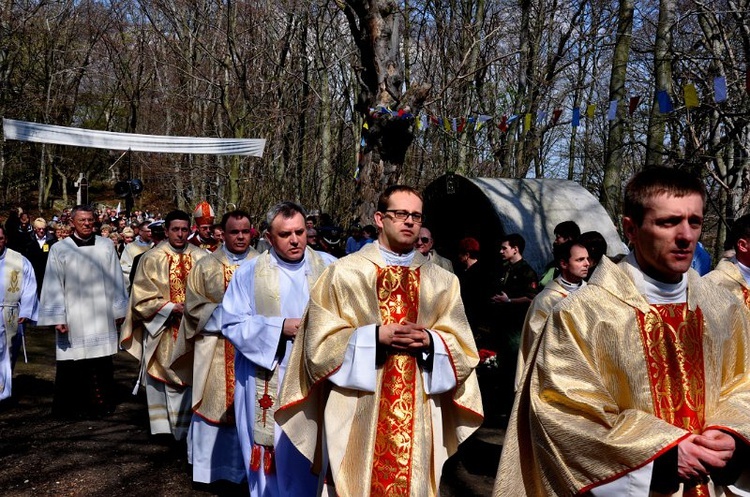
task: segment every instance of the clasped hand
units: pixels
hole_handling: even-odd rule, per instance
[[[735,442],[733,437],[721,431],[712,429],[698,435],[692,435],[678,444],[678,475],[681,481],[702,481],[706,479],[712,469],[723,468],[732,457],[735,449]]]
[[[430,342],[429,335],[424,326],[407,321],[403,323],[390,323],[379,327],[378,341],[382,344],[397,350],[409,351],[420,350],[428,347]]]

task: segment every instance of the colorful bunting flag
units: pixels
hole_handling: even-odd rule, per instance
[[[528,132],[531,128],[531,121],[532,117],[531,113],[526,113],[524,117],[524,132]]]
[[[498,127],[501,132],[507,132],[508,130],[508,116],[506,115],[502,115],[501,118],[500,122],[498,123]]]
[[[727,89],[726,78],[723,76],[719,76],[714,79],[714,86],[715,102],[719,103],[723,102],[727,100]]]
[[[684,94],[684,99],[686,108],[693,108],[699,106],[699,101],[696,88],[692,83],[688,83],[683,86]]]
[[[475,131],[479,130],[483,127],[484,123],[492,119],[492,116],[480,114],[477,118],[475,126]]]
[[[580,123],[580,107],[574,107],[572,111],[572,119],[571,123],[573,128],[579,127]]]
[[[552,125],[556,125],[562,113],[562,109],[558,108],[555,108],[553,112]]]
[[[547,114],[545,111],[541,110],[540,110],[538,111],[537,112],[537,116],[536,123],[538,124],[542,124],[545,120],[547,116]]]
[[[607,117],[609,121],[614,121],[616,118],[617,111],[618,105],[618,100],[612,100],[610,102]]]
[[[588,118],[591,119],[595,118],[596,104],[589,104],[587,107],[586,113]]]
[[[634,97],[630,97],[628,111],[628,115],[631,117],[637,108],[641,98],[641,96],[632,96]]]
[[[672,112],[673,108],[671,100],[666,90],[659,90],[657,93],[657,99],[660,113],[667,113]]]

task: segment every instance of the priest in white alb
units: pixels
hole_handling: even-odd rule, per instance
[[[250,495],[254,497],[269,496],[303,497],[315,495],[317,480],[309,471],[309,462],[295,448],[275,423],[274,414],[279,404],[278,395],[301,318],[309,298],[309,290],[328,264],[335,260],[332,256],[307,248],[305,220],[306,213],[300,206],[291,202],[282,202],[271,209],[267,216],[269,227],[266,235],[271,246],[271,250],[242,265],[235,273],[223,300],[222,332],[236,348],[235,373],[236,378],[235,395],[236,422],[247,470]]]
[[[93,209],[89,206],[75,206],[70,215],[74,230],[72,235],[56,243],[50,248],[41,295],[38,326],[55,325],[57,365],[53,406],[53,414],[61,417],[100,416],[113,411],[115,403],[113,357],[117,352],[117,326],[126,315],[127,301],[124,280],[114,245],[108,240],[93,233],[94,220]]]
[[[6,246],[6,237],[4,227],[0,226],[0,307],[2,314],[0,321],[0,400],[10,397],[12,393],[12,372],[22,336],[24,324],[29,321],[35,321],[37,316],[38,301],[36,295],[37,284],[32,264],[22,255]]]

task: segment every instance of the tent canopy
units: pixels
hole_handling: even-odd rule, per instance
[[[436,179],[424,191],[426,224],[431,230],[436,241],[436,251],[456,262],[457,243],[464,237],[471,236],[479,240],[481,247],[481,261],[493,268],[499,261],[499,240],[504,234],[519,233],[527,241],[523,256],[539,274],[552,259],[552,244],[554,226],[561,222],[573,219],[583,231],[597,231],[603,235],[608,245],[608,255],[613,256],[627,251],[610,217],[594,196],[577,183],[565,180],[547,179],[466,178],[458,175],[449,174]]]
[[[128,150],[146,152],[185,154],[232,155],[262,157],[266,139],[237,139],[148,135],[102,131],[36,123],[3,118],[3,130],[5,139],[43,143],[115,150]]]

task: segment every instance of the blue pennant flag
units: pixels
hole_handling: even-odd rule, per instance
[[[673,106],[669,95],[666,90],[659,90],[657,93],[657,98],[659,106],[660,113],[668,113],[673,111]]]

